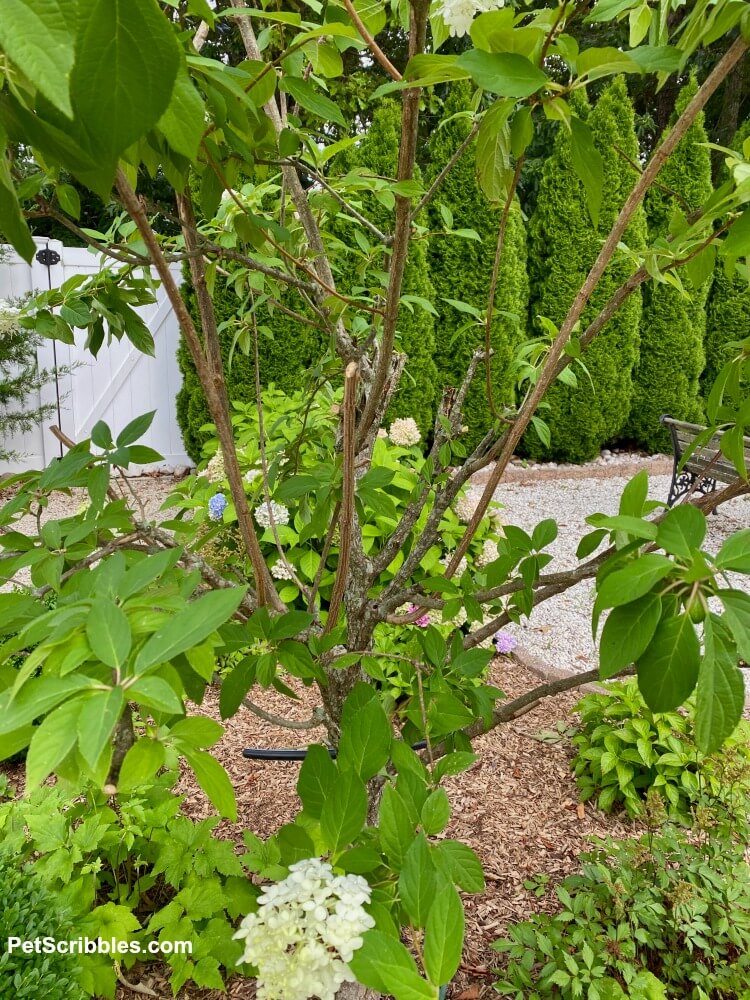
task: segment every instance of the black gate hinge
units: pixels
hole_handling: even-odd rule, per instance
[[[45,266],[49,267],[57,264],[60,262],[61,258],[59,253],[46,247],[38,251],[35,256],[36,261]]]

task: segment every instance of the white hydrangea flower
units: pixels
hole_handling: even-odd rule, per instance
[[[284,580],[293,580],[293,573],[285,561],[279,559],[270,569],[271,574],[275,579]]]
[[[18,328],[18,324],[17,320],[21,313],[20,309],[13,306],[6,300],[0,298],[0,335],[3,335],[15,333]]]
[[[261,470],[251,469],[246,472],[243,477],[246,484],[252,486],[258,478],[262,476]]]
[[[454,504],[454,510],[460,521],[467,524],[471,519],[477,507],[477,498],[471,493],[467,493],[458,497]]]
[[[467,568],[468,564],[465,556],[462,556],[460,560],[457,568],[453,575],[455,579],[461,577]],[[452,554],[448,554],[439,559],[440,564],[447,569],[448,566],[452,558]]]
[[[205,470],[205,474],[209,481],[213,483],[223,481],[226,477],[226,472],[224,458],[220,448],[212,457],[209,461]]]
[[[434,11],[442,17],[452,37],[461,37],[468,34],[474,17],[478,14],[501,8],[504,4],[504,0],[442,0]]]
[[[486,539],[483,544],[482,550],[476,560],[477,567],[483,568],[498,558],[498,554],[497,543],[489,539]]]
[[[265,528],[269,528],[271,524],[271,516],[273,516],[273,520],[276,525],[285,525],[289,523],[290,517],[289,510],[285,506],[274,501],[270,501],[262,504],[254,510],[254,515],[256,520],[259,525]]]
[[[371,899],[371,886],[359,875],[334,876],[331,865],[318,858],[310,858],[290,866],[290,874],[283,881],[264,887],[258,901],[260,910],[244,918],[234,938],[244,941],[244,952],[240,961],[255,965],[258,970],[256,989],[258,1000],[309,1000],[312,996],[322,1000],[333,1000],[342,983],[355,981],[348,964],[362,943],[362,934],[374,925],[374,920],[363,908]]]
[[[421,439],[421,435],[415,420],[411,417],[394,419],[389,429],[388,434],[391,441],[398,446],[409,447],[418,444]]]
[[[388,436],[388,432],[383,428],[379,428],[377,432],[377,438],[382,439],[387,438]]]

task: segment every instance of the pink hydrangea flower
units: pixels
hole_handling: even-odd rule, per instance
[[[414,624],[421,628],[429,627],[430,623],[429,613],[426,613],[414,621]],[[407,615],[417,610],[417,605],[413,604],[407,604]]]

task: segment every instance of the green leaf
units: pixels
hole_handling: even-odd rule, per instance
[[[119,448],[132,444],[144,435],[151,425],[153,421],[156,411],[154,410],[138,416],[131,421],[126,426],[118,435],[116,441],[116,446]]]
[[[80,196],[77,190],[72,185],[66,184],[58,184],[55,190],[57,198],[63,211],[75,219],[79,219],[81,210],[80,200]]]
[[[721,569],[750,574],[750,529],[742,529],[726,539],[716,556],[715,563]]]
[[[431,908],[426,922],[423,952],[425,970],[431,982],[438,986],[451,981],[459,966],[463,947],[465,927],[463,907],[458,894],[453,886],[442,886],[439,891]]]
[[[430,849],[424,834],[419,833],[414,840],[405,855],[398,882],[400,900],[412,926],[416,928],[424,928],[428,915],[436,896],[436,870],[431,855]]]
[[[581,51],[576,62],[577,71],[579,76],[586,76],[589,82],[605,76],[620,73],[640,73],[640,67],[629,55],[614,47],[590,47]]]
[[[60,111],[70,118],[74,115],[70,97],[70,77],[74,61],[74,44],[78,13],[76,0],[4,0],[0,25],[0,47],[39,91]]]
[[[322,837],[327,848],[333,852],[338,852],[350,844],[361,831],[366,822],[368,802],[366,787],[362,780],[351,770],[339,774],[322,807],[320,819]]]
[[[239,606],[245,592],[245,588],[232,588],[210,592],[197,599],[164,624],[144,645],[137,656],[134,668],[136,673],[141,673],[155,664],[165,662],[201,643],[222,624],[229,619]]]
[[[705,619],[704,630],[705,654],[700,666],[697,685],[695,717],[695,732],[697,746],[706,754],[714,753],[734,730],[741,719],[745,700],[745,688],[742,674],[738,667],[736,653],[718,618],[712,614]]]
[[[745,662],[750,662],[750,595],[736,590],[721,590],[716,593],[724,607],[726,622],[734,638],[740,656]]]
[[[94,600],[86,621],[86,634],[93,653],[104,664],[113,668],[119,668],[123,666],[130,652],[132,641],[130,625],[127,616],[117,605],[104,599]]]
[[[181,715],[184,711],[184,707],[180,698],[168,682],[162,678],[151,676],[137,678],[135,683],[127,688],[129,698],[141,705],[162,712],[173,715]]]
[[[53,677],[35,677],[25,684],[14,700],[10,703],[10,691],[3,691],[0,695],[0,735],[7,734],[23,727],[53,709],[69,696],[91,687],[92,681],[88,678],[77,675],[63,678]]]
[[[415,961],[404,945],[396,938],[375,929],[369,929],[363,936],[363,945],[355,951],[349,965],[358,982],[383,994],[391,995],[397,1000],[435,1000],[435,990],[420,977]]]
[[[295,77],[282,77],[281,88],[292,96],[297,103],[308,111],[326,121],[331,121],[346,128],[346,122],[338,106],[328,98],[316,91],[309,82]]]
[[[199,785],[220,815],[234,823],[237,819],[237,808],[235,795],[229,776],[223,767],[211,754],[204,751],[183,747],[184,756],[193,770]]]
[[[473,850],[461,842],[450,840],[445,840],[436,845],[434,852],[434,859],[438,868],[449,877],[451,881],[464,891],[472,893],[478,893],[484,891],[485,883],[481,862]]]
[[[159,769],[165,764],[165,747],[155,739],[139,738],[125,756],[117,783],[118,791],[124,792],[151,782]]]
[[[426,835],[435,835],[443,831],[449,821],[451,813],[450,803],[445,789],[439,788],[430,794],[422,807],[420,821]]]
[[[177,75],[169,105],[157,124],[157,128],[163,134],[171,148],[191,161],[196,159],[205,126],[205,115],[204,102],[183,65]],[[274,74],[269,74],[272,81]]]
[[[621,569],[609,573],[599,584],[596,603],[602,608],[616,607],[634,601],[648,593],[658,582],[674,570],[674,564],[667,557],[654,553],[647,553],[631,562]]]
[[[638,682],[643,697],[651,710],[657,712],[673,712],[684,703],[695,688],[700,664],[700,645],[692,622],[686,613],[662,619],[650,644],[637,663]]]
[[[402,867],[407,850],[415,838],[415,825],[410,818],[408,809],[400,794],[392,785],[388,784],[384,789],[380,804],[378,828],[381,846],[393,867],[398,871]]]
[[[94,770],[105,747],[110,741],[125,704],[125,693],[122,687],[115,687],[108,691],[97,691],[85,700],[78,716],[77,733],[80,752],[87,764]]]
[[[90,153],[96,153],[113,177],[117,161],[121,154],[155,125],[168,107],[181,59],[181,52],[174,31],[155,0],[88,0],[77,39],[75,61],[71,76],[70,94],[77,127],[76,137]],[[97,192],[107,197],[109,185],[98,183]]]
[[[363,704],[356,705],[351,694],[348,698],[343,710],[341,725],[341,736],[338,752],[339,765],[342,769],[350,767],[365,781],[374,776],[387,762],[392,739],[392,732],[388,718],[373,689],[368,685],[360,685],[368,691],[369,699]]]
[[[308,747],[307,754],[300,770],[297,786],[297,791],[303,805],[305,812],[315,819],[320,819],[323,807],[338,779],[338,772],[328,750],[320,744],[314,744]]]
[[[193,715],[180,720],[170,728],[170,737],[180,740],[181,744],[185,744],[197,748],[204,748],[212,746],[218,742],[224,733],[224,727],[215,720],[205,716]]]
[[[173,548],[151,555],[144,556],[125,573],[118,587],[117,595],[122,602],[142,591],[159,578],[176,564],[182,553],[182,548]]]
[[[637,661],[645,651],[654,635],[661,615],[662,602],[658,595],[650,593],[634,601],[613,609],[605,622],[600,642],[600,675],[602,679],[613,676]]]
[[[32,238],[26,221],[22,213],[5,153],[6,139],[5,133],[0,125],[0,219],[2,219],[2,231],[4,236],[24,260],[30,262],[36,252],[36,245]]]
[[[30,742],[26,762],[26,786],[29,791],[40,784],[63,760],[74,747],[77,739],[77,721],[84,702],[80,697],[67,702],[50,713],[35,730]]]
[[[656,539],[657,544],[673,555],[690,559],[695,549],[699,549],[705,537],[706,531],[706,518],[702,511],[690,504],[682,504],[671,509],[666,515],[658,527]]]
[[[513,108],[513,101],[498,101],[488,109],[481,122],[476,141],[475,151],[477,171],[482,191],[490,201],[499,202],[506,198],[513,174],[510,156],[510,131],[508,120]]]
[[[575,171],[582,183],[585,191],[587,207],[594,227],[598,227],[599,215],[602,200],[604,180],[604,170],[602,154],[596,149],[591,131],[587,124],[578,118],[572,117],[570,122],[571,134],[571,160]]]
[[[504,97],[525,98],[535,93],[548,82],[547,75],[524,56],[514,53],[493,54],[477,50],[470,50],[461,54],[456,61],[456,66],[469,72],[475,83],[484,89]]]

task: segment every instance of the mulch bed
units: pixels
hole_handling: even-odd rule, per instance
[[[554,885],[578,868],[578,854],[587,848],[589,836],[628,836],[634,828],[622,818],[605,816],[588,804],[579,806],[577,790],[568,765],[569,745],[563,740],[554,746],[537,738],[566,720],[580,694],[574,691],[548,700],[510,725],[501,727],[474,742],[479,759],[467,773],[446,781],[454,815],[445,834],[469,844],[481,857],[488,885],[480,896],[465,895],[467,927],[463,963],[449,994],[450,1000],[479,1000],[495,996],[493,968],[499,957],[490,947],[510,922],[529,916],[533,911],[555,908]],[[295,789],[300,763],[250,762],[240,755],[244,747],[293,747],[324,739],[322,732],[278,731],[243,707],[228,725],[226,733],[213,752],[230,774],[237,793],[239,816],[237,825],[224,822],[217,828],[218,835],[241,842],[243,830],[250,828],[264,838],[295,817],[299,807]],[[493,662],[491,680],[511,698],[539,684],[539,677],[516,662],[501,658]],[[273,691],[259,694],[256,688],[254,699],[268,711],[300,718],[307,717],[314,702],[313,692],[300,688],[300,701],[290,709],[290,702]],[[149,987],[162,1000],[172,997],[164,971],[152,964],[140,972],[130,971],[128,981]],[[197,820],[211,814],[209,803],[188,775],[184,775],[177,790],[187,795],[184,811]],[[228,983],[228,994],[234,1000],[254,1000],[254,984],[243,978]],[[180,1000],[217,1000],[228,995],[186,986],[179,994]],[[550,876],[546,894],[539,900],[522,883],[537,873]],[[216,693],[210,690],[199,711],[219,719]],[[122,987],[116,1000],[133,1000],[140,995]]]

